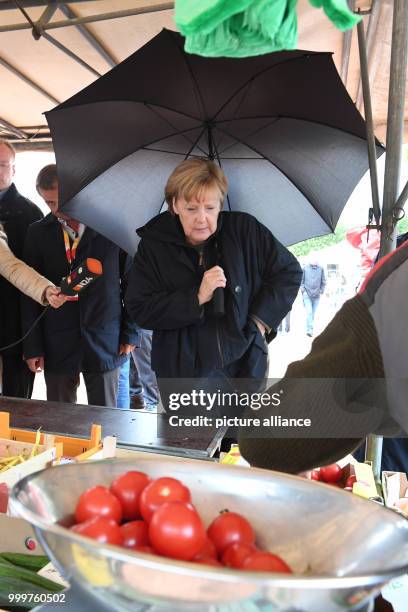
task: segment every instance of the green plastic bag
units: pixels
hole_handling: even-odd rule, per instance
[[[284,49],[292,49],[297,47],[297,17],[296,10],[297,0],[176,0],[175,9],[175,21],[181,33],[186,37],[185,48],[187,52],[209,57],[242,57],[260,55]],[[317,8],[322,8],[335,25],[342,30],[350,28],[362,18],[349,11],[346,0],[309,0],[311,4]]]

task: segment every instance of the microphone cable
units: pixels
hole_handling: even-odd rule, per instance
[[[42,318],[45,314],[50,306],[48,305],[47,305],[42,312],[35,320],[26,333],[18,340],[12,343],[2,347],[0,347],[0,352],[2,352],[15,346],[19,344],[25,340],[25,339],[32,331]]]

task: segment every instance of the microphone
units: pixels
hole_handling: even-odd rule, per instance
[[[212,300],[213,306],[213,312],[214,316],[219,317],[225,315],[224,296],[224,289],[221,287],[215,289]]]
[[[92,258],[88,258],[75,268],[68,276],[63,278],[60,285],[61,293],[67,296],[78,296],[80,292],[87,288],[91,283],[102,275],[103,271],[102,264],[99,260]]]

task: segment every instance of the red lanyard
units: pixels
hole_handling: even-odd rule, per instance
[[[68,232],[63,228],[62,228],[64,239],[65,250],[68,263],[71,271],[73,262],[75,259],[77,247],[80,240],[80,236],[74,239],[72,247],[70,245],[70,241]],[[79,295],[74,296],[69,296],[66,301],[76,301],[79,299]],[[68,275],[68,280],[70,278]]]

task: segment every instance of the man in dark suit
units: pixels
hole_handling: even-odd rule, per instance
[[[44,370],[48,400],[75,403],[80,372],[84,377],[89,403],[95,405],[116,406],[116,400],[120,367],[137,343],[138,329],[125,312],[122,299],[127,263],[127,255],[106,238],[58,211],[58,189],[56,165],[44,167],[37,178],[37,189],[49,207],[51,211],[43,220],[31,226],[27,234],[24,255],[25,262],[57,284],[88,257],[101,260],[104,274],[76,299],[69,299],[55,316],[56,311],[48,311],[24,342],[24,354],[31,371],[36,372]],[[38,305],[28,298],[23,298],[23,328],[27,330],[38,315]]]
[[[15,152],[13,148],[7,141],[0,139],[0,222],[3,226],[8,238],[8,244],[14,255],[21,259],[26,235],[29,225],[43,217],[42,213],[38,207],[18,192],[13,182],[15,171]],[[3,394],[12,397],[30,398],[32,392],[34,377],[24,362],[22,354],[22,343],[1,352],[3,363]],[[21,338],[20,292],[4,278],[0,277],[0,348],[13,343]]]

